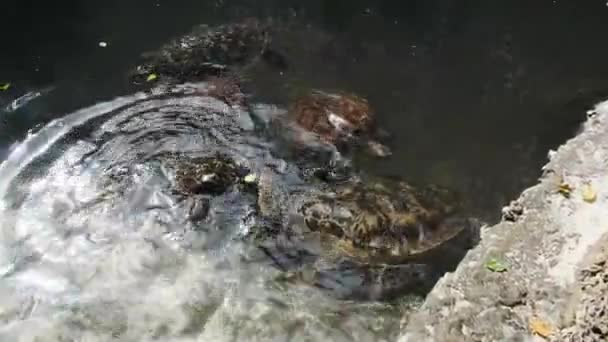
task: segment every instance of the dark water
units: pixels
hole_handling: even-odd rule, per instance
[[[0,151],[24,136],[28,129],[72,110],[129,91],[122,75],[140,53],[157,47],[171,37],[181,34],[197,23],[221,23],[236,18],[251,16],[274,19],[279,27],[296,27],[288,35],[275,38],[276,44],[285,50],[291,69],[281,76],[276,71],[260,70],[257,77],[260,86],[250,91],[266,100],[285,101],[283,96],[298,86],[347,89],[367,97],[376,109],[382,123],[394,136],[395,156],[387,161],[367,161],[367,166],[379,173],[405,175],[416,180],[440,182],[467,191],[482,216],[495,219],[500,206],[526,186],[534,183],[547,152],[574,134],[586,108],[608,95],[608,50],[601,42],[608,29],[608,8],[603,1],[427,1],[270,1],[66,1],[59,4],[32,1],[5,1],[0,4],[4,31],[0,60],[0,80],[12,83],[12,89],[0,94],[2,106],[29,91],[52,85],[55,89],[14,112],[2,113]],[[97,45],[102,41],[109,43],[105,49]]]
[[[462,190],[477,216],[496,221],[501,206],[535,181],[548,151],[574,135],[588,108],[608,96],[608,49],[601,44],[608,27],[608,7],[601,1],[393,1],[278,1],[174,1],[64,1],[60,4],[29,1],[1,2],[0,11],[4,33],[0,59],[0,83],[11,82],[11,87],[0,94],[0,154],[4,159],[12,146],[50,121],[75,110],[133,92],[124,75],[142,52],[154,49],[198,23],[218,24],[245,17],[257,17],[274,22],[274,47],[287,56],[288,70],[280,71],[261,65],[247,72],[247,90],[255,100],[286,105],[291,95],[307,87],[350,90],[369,99],[382,124],[392,135],[393,157],[386,160],[359,160],[361,167],[383,175],[399,175],[421,182],[436,182]],[[274,289],[255,281],[266,275],[251,268],[235,272],[225,269],[226,260],[199,253],[186,253],[148,243],[147,237],[165,234],[154,223],[123,220],[92,210],[84,224],[76,214],[65,226],[50,219],[46,212],[70,212],[55,203],[71,203],[74,196],[87,201],[95,194],[91,188],[79,187],[99,175],[77,171],[72,161],[93,147],[66,133],[76,143],[68,145],[42,181],[31,183],[31,193],[14,221],[8,210],[1,215],[0,274],[7,281],[0,284],[0,306],[10,318],[0,329],[0,336],[18,336],[24,340],[60,340],[59,336],[77,336],[104,341],[109,332],[125,340],[165,335],[177,337],[182,330],[201,329],[208,340],[276,339],[281,340],[387,340],[399,334],[400,320],[419,304],[420,298],[407,298],[393,305],[330,300],[309,288]],[[89,117],[109,117],[121,102],[133,104],[139,95],[90,107],[64,120],[66,131]],[[45,149],[45,137],[63,136],[61,124],[49,128],[12,156],[14,160],[27,159],[27,152]],[[1,172],[10,173],[11,165],[7,162]],[[0,179],[0,189],[11,181]],[[75,182],[65,185],[66,176]]]

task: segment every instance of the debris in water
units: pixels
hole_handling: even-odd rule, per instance
[[[103,48],[107,47],[108,44],[106,43],[108,42],[102,41],[100,43],[99,41],[99,46]]]
[[[565,182],[562,180],[559,185],[558,188],[558,193],[562,194],[565,198],[570,198],[570,196],[574,188],[569,184]]]
[[[590,184],[585,184],[582,189],[582,197],[585,202],[591,203],[595,202],[597,198],[597,194]]]
[[[0,91],[5,91],[9,89],[11,85],[11,83],[0,83]]]
[[[498,260],[494,258],[491,258],[486,264],[486,268],[493,272],[498,272],[498,273],[507,271],[507,267],[501,262]]]
[[[549,337],[552,333],[553,329],[551,325],[547,322],[538,318],[532,318],[530,321],[529,325],[532,332],[532,333],[540,336],[545,338]]]
[[[148,82],[150,82],[155,80],[159,77],[157,76],[159,75],[152,73],[150,74],[149,74],[146,80]]]
[[[244,182],[249,184],[253,183],[257,181],[257,175],[255,173],[251,173],[244,177]]]

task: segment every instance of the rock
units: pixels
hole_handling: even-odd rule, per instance
[[[606,170],[608,147],[605,143],[608,132],[608,101],[595,107],[595,116],[587,121],[579,135],[560,146],[543,169],[554,171],[543,175],[538,184],[524,191],[519,199],[503,209],[504,221],[484,231],[480,244],[470,251],[454,272],[441,279],[429,294],[418,312],[411,315],[399,341],[522,341],[545,340],[539,336],[534,336],[529,326],[530,320],[537,316],[554,328],[548,338],[553,341],[606,341],[608,337],[608,219],[605,210],[608,200],[600,195],[592,206],[577,195],[567,199],[556,191],[555,175],[568,175],[568,183],[576,187],[591,181],[597,190],[608,189],[608,174]],[[487,271],[483,265],[489,257],[505,258],[509,265],[508,272],[496,273]],[[457,303],[467,302],[466,311]]]
[[[512,284],[510,285],[503,286],[501,293],[500,291],[500,296],[499,303],[505,306],[509,307],[513,307],[519,305],[523,305],[525,301],[527,294],[527,290],[521,286],[517,286],[517,284]]]

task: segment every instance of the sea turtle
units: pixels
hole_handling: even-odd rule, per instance
[[[258,177],[251,172],[249,167],[238,162],[227,153],[217,151],[200,157],[193,157],[182,154],[173,153],[162,158],[166,167],[172,170],[172,192],[185,206],[189,220],[195,222],[206,220],[209,213],[212,199],[232,191],[240,192],[244,196],[256,194],[255,181]],[[256,200],[251,200],[253,205]]]
[[[208,156],[193,158],[181,157],[175,164],[175,189],[183,194],[203,194],[218,195],[223,193],[230,187],[241,181],[248,173],[247,168],[238,164],[226,154],[217,152]]]
[[[276,67],[283,69],[287,67],[285,59],[280,53],[270,48],[271,41],[268,26],[253,18],[249,18],[241,21],[217,26],[201,25],[195,27],[187,34],[173,40],[163,46],[157,51],[142,54],[142,60],[130,74],[130,79],[135,83],[143,83],[149,80],[158,78],[169,79],[179,83],[200,81],[212,76],[224,75],[246,67],[260,59]]]
[[[479,225],[477,221],[464,215],[456,194],[436,186],[417,187],[399,179],[352,178],[346,182],[338,184],[332,183],[310,191],[297,191],[281,197],[290,203],[278,205],[272,202],[277,196],[273,192],[280,191],[275,179],[268,177],[257,184],[262,195],[258,198],[261,217],[276,215],[275,210],[280,209],[283,217],[289,216],[289,221],[279,229],[262,230],[262,236],[266,237],[264,249],[290,276],[330,290],[339,296],[379,299],[398,294],[407,289],[415,292],[428,290],[441,275],[452,267],[477,240]],[[281,241],[267,241],[277,238],[271,234],[281,235]],[[294,261],[295,255],[302,259]]]
[[[457,195],[445,189],[431,185],[418,188],[402,180],[390,179],[368,179],[364,181],[356,180],[337,185],[335,189],[306,198],[297,209],[301,214],[308,229],[319,234],[324,243],[333,245],[332,249],[355,261],[368,264],[397,264],[405,262],[427,252],[456,237],[467,228],[466,219],[461,214]]]
[[[374,112],[366,99],[348,92],[326,92],[318,90],[312,90],[304,95],[295,98],[286,109],[267,106],[254,107],[252,111],[253,118],[258,121],[272,140],[277,141],[277,150],[279,155],[296,163],[304,170],[325,180],[343,180],[351,176],[352,170],[351,153],[363,147],[366,152],[379,157],[388,157],[391,153],[390,148],[380,142],[379,138],[385,138],[389,135],[377,125]]]
[[[340,150],[346,150],[354,144],[361,144],[366,146],[371,154],[384,158],[392,153],[389,148],[375,140],[379,132],[376,122],[375,114],[367,100],[352,93],[344,92],[326,92],[318,90],[314,90],[309,93],[295,99],[289,108],[288,115],[292,120],[307,131],[317,134],[321,141],[334,145]]]

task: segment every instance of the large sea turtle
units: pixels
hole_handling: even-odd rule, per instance
[[[194,82],[204,80],[211,76],[219,76],[229,73],[235,75],[237,71],[251,65],[260,59],[280,68],[286,68],[285,58],[279,53],[270,47],[271,40],[267,29],[267,25],[253,18],[249,18],[241,21],[218,26],[200,25],[194,27],[189,33],[171,41],[155,51],[146,53],[142,56],[142,60],[130,74],[131,80],[136,83],[143,83],[150,79],[150,74],[155,79],[159,77],[180,83],[185,82]]]
[[[286,271],[297,278],[331,290],[342,297],[386,298],[404,291],[426,291],[447,270],[451,269],[470,247],[477,241],[479,224],[475,219],[466,216],[457,195],[448,190],[435,186],[418,187],[398,179],[381,179],[369,177],[354,177],[343,183],[318,183],[316,188],[293,191],[277,184],[277,179],[270,176],[258,180],[258,207],[262,217],[288,217],[288,221],[277,230],[275,220],[271,219],[270,229],[261,226],[255,239],[263,241],[266,252]],[[274,242],[275,234],[280,235],[280,240]],[[294,261],[294,254],[303,259]],[[278,195],[281,190],[289,194]]]
[[[447,190],[434,186],[416,187],[404,181],[391,179],[374,179],[365,181],[355,180],[339,185],[334,189],[306,198],[297,209],[303,217],[307,228],[322,235],[324,240],[335,245],[348,257],[363,263],[377,263],[398,264],[424,253],[452,239],[464,230],[466,226],[463,220],[457,218],[459,206],[456,196]]]

